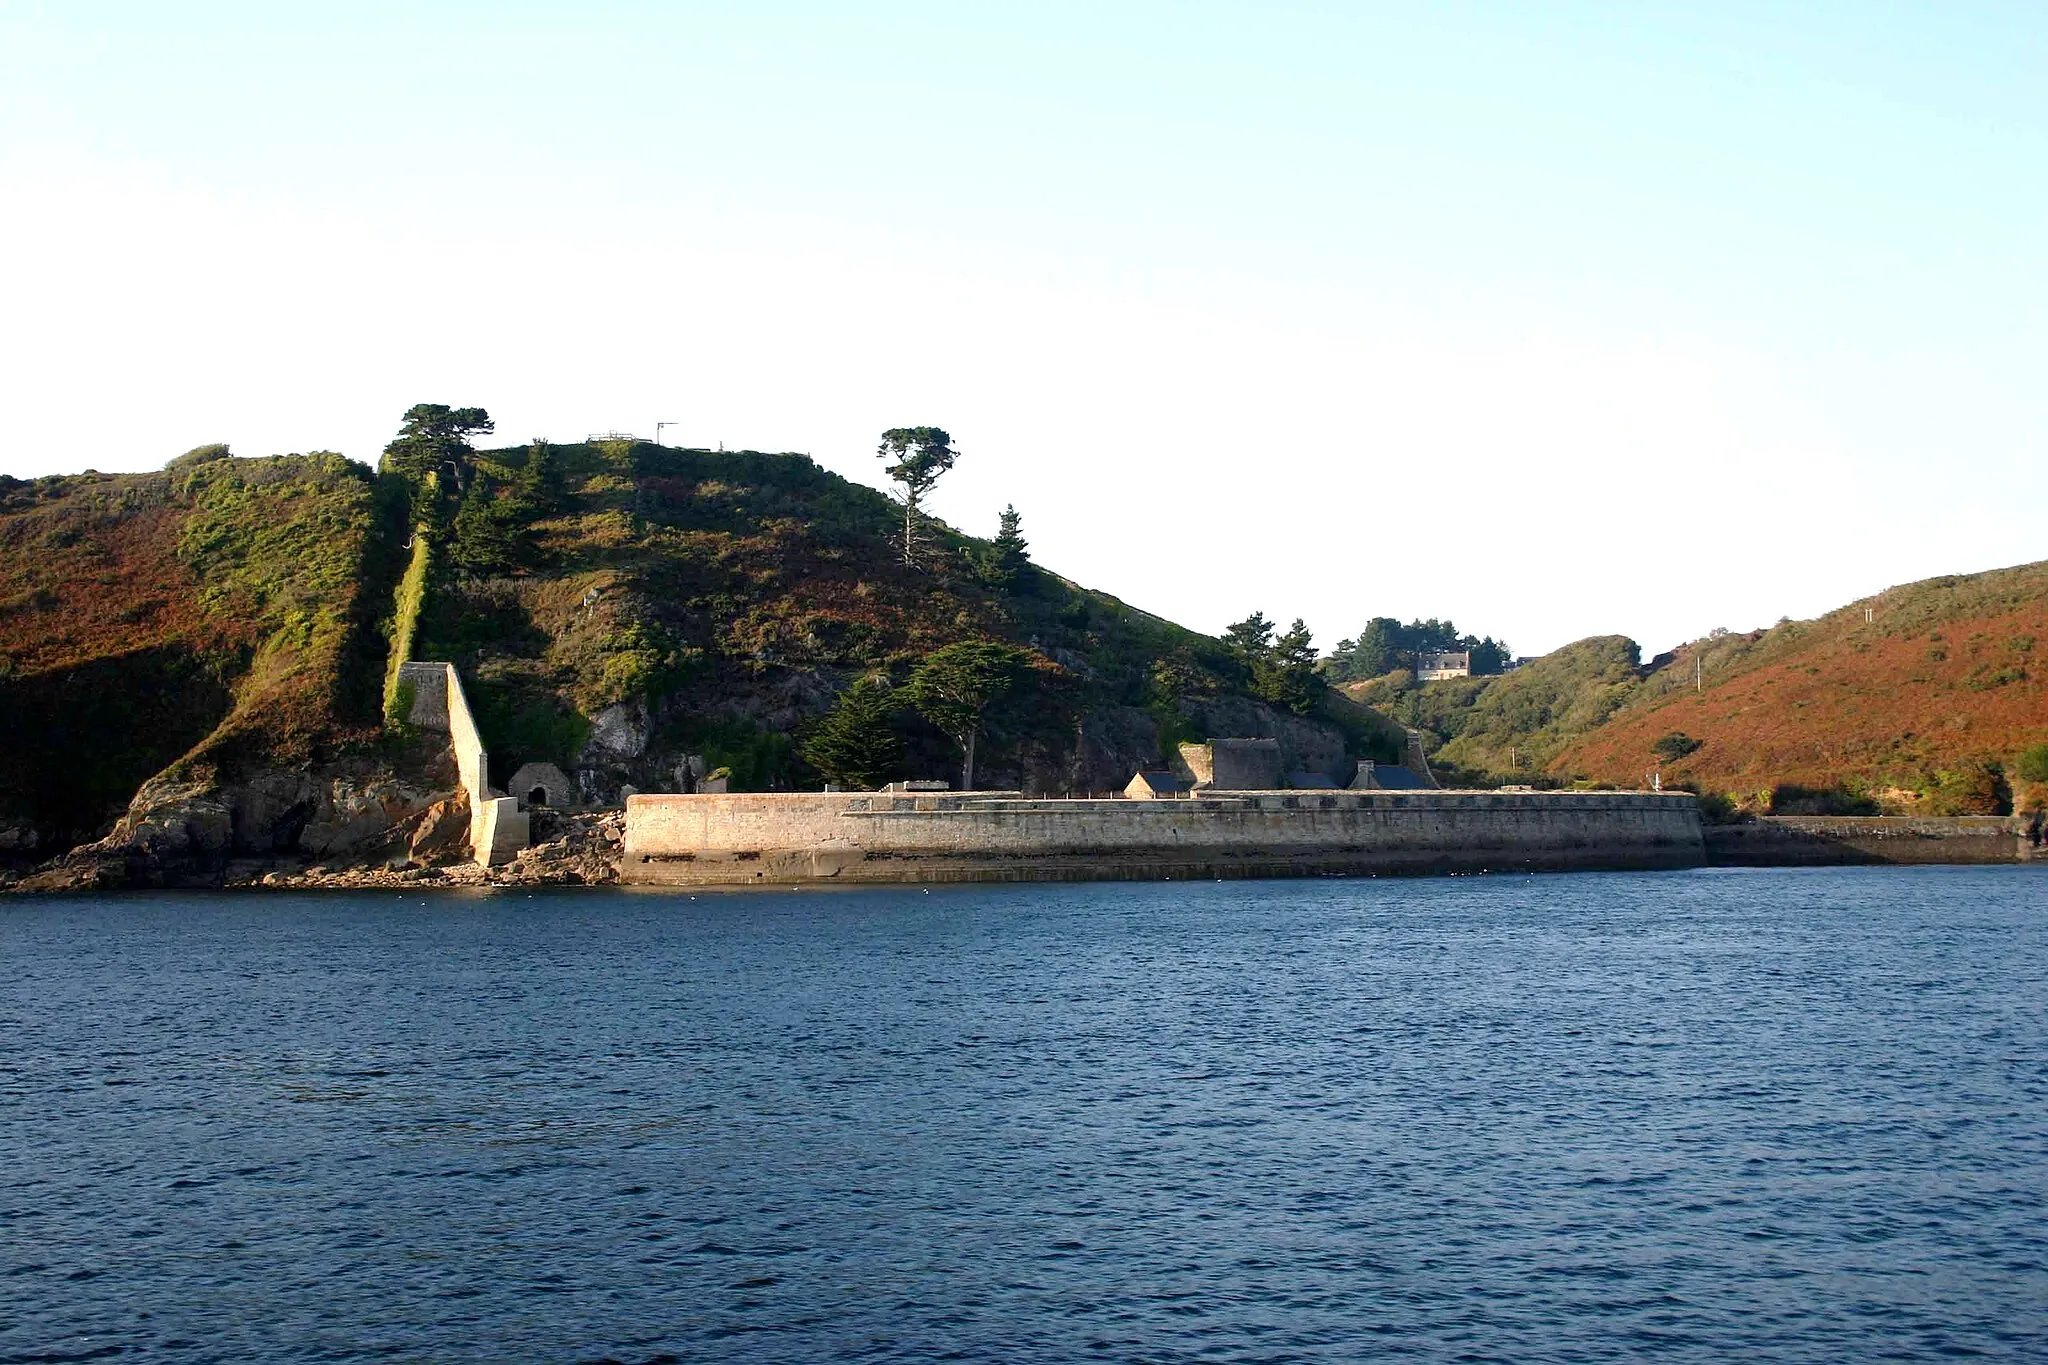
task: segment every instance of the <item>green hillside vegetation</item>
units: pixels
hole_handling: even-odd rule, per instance
[[[1781,812],[1849,811],[1940,814],[1993,813],[2032,806],[2047,796],[2026,773],[2028,754],[2048,741],[2048,673],[2038,661],[2048,634],[2048,562],[1968,575],[1945,576],[1893,588],[1810,621],[1784,621],[1769,630],[1739,635],[1718,632],[1661,658],[1611,721],[1568,746],[1554,761],[1558,774],[1615,782],[1656,763],[1666,776],[1740,809]]]
[[[1510,783],[1550,785],[1555,779],[1547,771],[1555,757],[1575,738],[1602,725],[1641,687],[1638,646],[1624,636],[1603,636],[1580,641],[1504,675],[1418,683],[1405,668],[1345,690],[1354,698],[1423,733],[1432,767],[1446,784],[1488,786]]]
[[[414,653],[456,661],[469,685],[498,780],[529,759],[573,767],[607,725],[647,734],[643,752],[613,752],[616,778],[648,790],[667,786],[660,764],[697,752],[742,790],[813,785],[825,776],[804,759],[804,737],[851,682],[872,679],[866,699],[887,695],[895,765],[867,777],[958,775],[959,745],[918,711],[907,688],[919,663],[944,646],[974,641],[1007,642],[1032,656],[1028,677],[991,716],[982,771],[1007,784],[1060,787],[1082,716],[1109,707],[1129,708],[1153,717],[1165,740],[1204,737],[1186,711],[1250,686],[1249,667],[1225,646],[1030,564],[1014,511],[994,541],[926,521],[920,565],[902,562],[902,504],[825,471],[804,455],[705,451],[615,442],[479,451],[451,526],[452,551],[437,559]],[[1326,709],[1363,749],[1390,743],[1376,719],[1335,701]],[[531,469],[537,452],[550,464],[546,494]]]
[[[814,787],[831,776],[960,778],[971,759],[977,785],[1056,791],[1111,789],[1185,739],[1272,732],[1309,767],[1399,752],[1399,727],[1331,692],[1314,671],[1305,628],[1224,642],[1186,630],[1035,565],[1017,512],[1007,508],[989,540],[966,535],[798,455],[673,449],[632,441],[472,448],[490,420],[480,409],[415,407],[378,472],[329,452],[247,459],[205,446],[152,473],[0,481],[0,821],[0,858],[47,857],[161,807],[151,846],[217,859],[287,849],[307,825],[375,831],[377,809],[414,811],[446,782],[431,738],[410,733],[396,666],[408,657],[458,664],[501,786],[527,760],[548,760],[577,775],[586,799],[609,804],[627,790],[675,790],[691,772],[722,771],[736,790]],[[938,428],[901,428],[897,460],[931,471],[957,455]],[[855,682],[859,693],[825,768],[807,759]],[[980,660],[971,696],[941,685],[944,659]]]
[[[84,839],[107,827],[142,782],[158,773],[226,779],[256,766],[307,763],[324,753],[376,741],[374,698],[383,645],[375,627],[379,497],[368,470],[327,452],[246,460],[209,445],[153,473],[0,480],[0,711],[9,718],[0,739],[0,822],[37,830],[45,846]]]
[[[1716,812],[1995,814],[2048,802],[2048,784],[2031,776],[2048,741],[2048,677],[2036,659],[2048,633],[2048,563],[1906,584],[1817,618],[1746,633],[1717,631],[1639,667],[1637,645],[1619,635],[1583,640],[1503,676],[1418,684],[1404,668],[1345,688],[1346,695],[1424,733],[1440,777],[1474,785],[1641,785],[1653,771],[1668,785],[1697,789]]]

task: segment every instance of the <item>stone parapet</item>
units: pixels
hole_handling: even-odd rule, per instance
[[[689,885],[789,883],[817,880],[889,882],[1282,875],[1578,867],[1689,867],[1705,861],[1697,805],[1689,794],[1256,791],[1165,801],[1035,799],[964,794],[746,794],[699,796],[637,795],[628,800],[622,881]]]

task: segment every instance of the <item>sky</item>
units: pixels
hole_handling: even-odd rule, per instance
[[[802,451],[845,476],[882,487],[876,436],[894,425],[943,425],[964,454],[932,506],[961,529],[988,536],[1012,502],[1041,564],[1209,632],[1251,612],[1307,620],[1326,650],[1376,615],[1446,617],[1531,655],[1591,634],[1628,633],[1652,653],[1703,633],[1814,615],[1897,582],[2048,558],[2041,494],[2048,436],[2048,7],[2029,3],[1342,3],[842,4],[24,3],[0,0],[0,473],[146,469],[212,440],[247,455],[329,448],[372,463],[414,402],[487,407],[505,443],[619,430],[691,445]]]

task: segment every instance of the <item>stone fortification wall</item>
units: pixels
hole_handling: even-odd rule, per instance
[[[478,862],[487,867],[506,861],[530,843],[530,818],[518,808],[517,799],[495,794],[488,785],[488,758],[457,674],[451,663],[412,661],[400,665],[399,683],[413,687],[413,698],[408,723],[447,734],[471,810],[470,843]]]
[[[2039,826],[2026,818],[1987,816],[1945,817],[1814,817],[1768,817],[1742,824],[1710,827],[1705,831],[1707,856],[1714,865],[1755,866],[2011,863],[2048,859]]]
[[[1230,792],[1250,792],[1278,789],[1282,779],[1282,750],[1278,740],[1271,738],[1235,738],[1180,744],[1174,772],[1191,780],[1198,788]]]
[[[1698,866],[1704,858],[1697,804],[1687,793],[1270,792],[1169,801],[1070,800],[879,794],[636,795],[628,799],[622,881],[687,885],[845,881],[923,881],[1245,876],[1531,868]]]

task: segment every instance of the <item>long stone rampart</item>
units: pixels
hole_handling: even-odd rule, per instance
[[[816,794],[636,795],[629,798],[621,875],[628,882],[686,885],[876,882],[1122,879],[1508,869],[1690,867],[1705,861],[1697,803],[1683,793],[1304,792],[1274,791],[1167,801],[1075,800],[916,794]]]
[[[1711,864],[1733,866],[1992,864],[2048,860],[2039,820],[2022,817],[1982,816],[1942,817],[1890,816],[1769,816],[1745,823],[1710,827],[1705,831],[1708,859]]]
[[[399,683],[414,689],[408,723],[447,733],[459,775],[471,807],[471,846],[479,865],[489,867],[506,861],[530,843],[530,816],[519,809],[517,799],[492,792],[488,782],[488,757],[455,668],[446,662],[409,661],[400,665]]]

